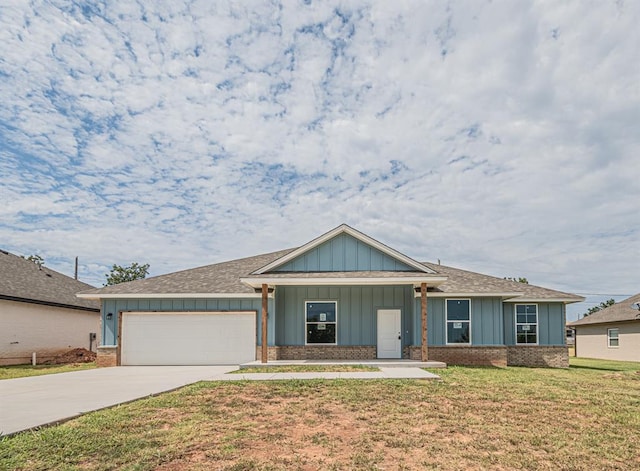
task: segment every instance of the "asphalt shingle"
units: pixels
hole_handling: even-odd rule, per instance
[[[285,250],[196,268],[83,292],[98,297],[102,295],[125,295],[184,294],[248,294],[255,293],[254,289],[241,282],[241,278],[251,279],[267,276],[275,279],[279,277],[298,277],[302,279],[311,277],[328,278],[335,278],[338,285],[340,278],[355,277],[394,277],[431,276],[444,275],[449,279],[436,288],[430,288],[430,293],[463,293],[471,295],[496,294],[521,294],[523,299],[534,299],[542,301],[546,299],[561,299],[571,303],[583,300],[580,296],[540,287],[516,282],[432,263],[423,263],[425,267],[435,271],[436,275],[419,272],[389,272],[385,271],[367,272],[356,272],[284,273],[280,272],[261,275],[252,275],[256,270],[297,249],[293,248]]]
[[[99,303],[91,300],[77,298],[76,293],[93,287],[88,284],[79,281],[43,266],[39,267],[35,263],[5,251],[0,250],[0,299],[4,299],[42,303],[64,306],[80,309],[99,310]]]
[[[640,312],[637,308],[631,307],[636,303],[640,303],[640,293],[639,293],[588,316],[568,324],[570,327],[597,324],[604,324],[614,322],[636,321],[640,321]]]

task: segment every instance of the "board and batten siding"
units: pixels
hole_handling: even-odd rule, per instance
[[[453,299],[471,299],[471,345],[504,345],[502,317],[502,303],[500,298],[465,298],[449,298]],[[427,322],[428,326],[427,337],[428,345],[439,346],[446,345],[446,312],[445,307],[447,298],[430,298],[427,294]],[[421,333],[420,298],[415,298],[413,326],[413,345],[421,345]]]
[[[229,298],[209,299],[175,298],[177,299],[111,299],[103,300],[101,313],[102,317],[102,345],[117,345],[118,313],[122,311],[160,311],[165,312],[196,311],[257,311],[257,344],[261,345],[261,312],[262,306],[260,298],[240,299]],[[275,320],[273,299],[269,298],[268,303],[268,345],[274,345],[275,334],[274,324]],[[106,319],[106,313],[113,313],[111,321]]]
[[[538,345],[545,346],[561,346],[566,344],[565,331],[566,318],[564,303],[524,303],[510,302],[504,304],[504,333],[506,345],[515,345],[515,304],[536,304],[538,312]]]
[[[275,340],[277,346],[305,346],[305,301],[337,301],[337,344],[345,346],[377,345],[377,310],[383,308],[396,308],[402,311],[403,346],[410,345],[413,290],[411,286],[329,286],[325,287],[283,286],[276,290],[276,325]]]
[[[340,234],[292,260],[274,270],[274,272],[314,272],[337,271],[366,271],[370,270],[377,271],[416,271],[415,269],[369,245],[347,234]]]

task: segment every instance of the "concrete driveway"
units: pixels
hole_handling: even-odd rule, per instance
[[[203,380],[220,379],[226,372],[237,370],[237,366],[136,366],[126,367],[103,368],[73,372],[4,380],[0,381],[0,435],[7,435],[35,427],[63,421],[80,415],[84,413],[123,403],[168,391]]]
[[[261,381],[303,379],[419,379],[423,380],[438,379],[437,375],[423,370],[415,366],[405,367],[400,364],[395,367],[379,367],[379,371],[363,372],[317,372],[226,374],[231,371],[237,370],[239,366],[132,366],[105,368],[5,380],[0,380],[0,435],[8,435],[36,427],[57,423],[93,411],[172,390],[203,380],[234,381],[256,380]]]

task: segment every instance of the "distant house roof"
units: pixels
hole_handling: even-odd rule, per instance
[[[83,310],[99,311],[99,304],[92,300],[76,298],[76,293],[92,288],[92,286],[45,267],[40,267],[35,263],[0,249],[0,299],[48,305]]]
[[[219,263],[82,292],[79,296],[91,299],[137,297],[229,297],[250,297],[259,296],[249,284],[254,277],[265,277],[267,274],[253,275],[256,271],[298,250],[294,248],[226,262]],[[571,294],[458,269],[430,263],[421,263],[425,268],[425,272],[388,272],[384,271],[364,272],[345,272],[293,273],[273,272],[268,274],[275,284],[284,279],[296,279],[305,284],[311,279],[322,284],[329,284],[334,281],[338,285],[343,283],[345,279],[363,279],[363,284],[370,283],[372,278],[379,280],[387,279],[412,283],[413,276],[421,281],[431,276],[435,280],[442,280],[437,287],[429,287],[429,296],[495,296],[515,301],[550,301],[571,303],[581,301],[585,298]]]
[[[640,321],[640,311],[636,308],[632,307],[633,304],[640,303],[640,293],[637,294],[608,307],[588,316],[568,324],[571,327],[578,327],[588,325],[613,323],[617,322]]]

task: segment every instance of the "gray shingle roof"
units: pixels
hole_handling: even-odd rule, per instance
[[[571,302],[579,302],[585,299],[583,297],[568,293],[532,285],[504,279],[437,264],[422,262],[425,265],[431,268],[439,273],[448,277],[448,280],[429,292],[454,293],[485,294],[492,293],[522,293],[521,299],[533,299],[542,301],[546,299],[562,299]],[[517,301],[518,297],[513,299]]]
[[[76,293],[94,287],[43,266],[39,268],[35,263],[5,251],[0,251],[0,299],[34,302],[86,310],[99,310],[99,303],[91,300],[77,298]]]
[[[242,283],[240,278],[285,255],[295,249],[290,249],[281,251],[235,260],[200,267],[115,285],[84,292],[83,294],[173,294],[231,293],[238,294],[247,294],[254,293],[254,289]]]
[[[210,265],[88,291],[82,294],[101,296],[106,295],[133,295],[188,294],[255,294],[254,289],[241,282],[241,278],[259,278],[298,277],[302,279],[313,277],[321,278],[376,277],[425,277],[430,275],[423,272],[388,272],[384,271],[366,272],[272,273],[261,275],[250,275],[255,271],[296,249],[292,248],[286,250]],[[464,293],[469,295],[522,293],[524,299],[561,299],[570,302],[577,302],[584,299],[575,295],[489,276],[436,264],[422,263],[437,274],[433,276],[442,275],[447,276],[448,280],[436,288],[430,289],[430,293]]]
[[[568,324],[570,327],[597,324],[603,324],[615,322],[636,321],[640,321],[640,311],[632,307],[633,304],[640,302],[640,293],[637,294],[615,304],[588,316]]]

